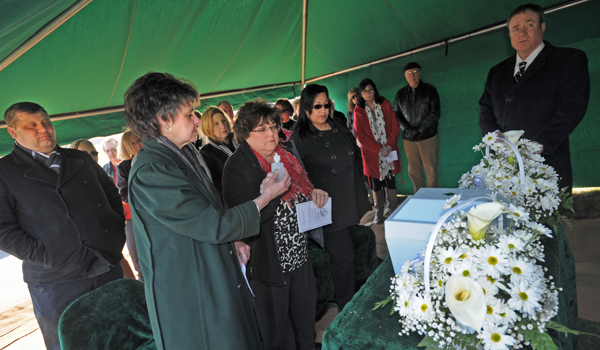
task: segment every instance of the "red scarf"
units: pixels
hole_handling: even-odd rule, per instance
[[[282,145],[278,145],[275,152],[279,154],[281,158],[281,161],[291,177],[291,185],[287,192],[282,195],[282,201],[293,207],[291,200],[294,199],[297,204],[299,201],[296,195],[301,194],[311,199],[311,194],[314,187],[308,178],[307,173],[296,158],[290,153],[283,149]],[[267,173],[271,172],[271,166],[259,153],[252,149],[261,166],[262,169]]]

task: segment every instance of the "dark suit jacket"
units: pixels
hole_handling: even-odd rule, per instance
[[[524,137],[542,144],[544,149],[542,154],[546,159],[546,163],[554,168],[562,179],[559,183],[560,187],[572,186],[572,175],[568,137],[584,117],[588,104],[590,92],[590,82],[587,57],[583,51],[570,48],[558,48],[545,41],[545,47],[527,69],[515,85],[513,78],[516,56],[514,55],[495,66],[489,72],[483,95],[479,102],[481,110],[480,119],[480,126],[483,134],[494,131],[525,130]]]
[[[110,178],[87,153],[76,150],[58,148],[61,158],[60,176],[35,160],[16,145],[13,152],[0,160],[0,249],[23,260],[24,282],[36,285],[48,285],[86,279],[109,271],[109,267],[118,265],[122,258],[121,251],[125,241],[123,208],[116,188]]]

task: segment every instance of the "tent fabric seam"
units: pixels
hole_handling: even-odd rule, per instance
[[[105,107],[109,107],[108,106],[113,97],[119,82],[127,55],[129,45],[131,37],[133,27],[135,19],[135,15],[137,6],[137,0],[135,0],[133,6],[131,21],[128,35],[122,60],[118,74],[110,96],[106,104],[105,103]]]

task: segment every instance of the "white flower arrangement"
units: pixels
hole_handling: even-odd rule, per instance
[[[524,209],[516,205],[503,203],[491,197],[492,202],[477,205],[467,212],[461,210],[454,213],[442,225],[432,250],[430,266],[426,268],[424,254],[414,260],[405,263],[400,274],[393,277],[390,292],[394,305],[393,309],[398,312],[403,327],[399,335],[407,335],[413,331],[426,337],[419,345],[428,346],[432,349],[518,349],[530,344],[534,349],[550,349],[553,343],[546,331],[547,324],[558,312],[558,292],[551,277],[545,278],[544,269],[537,263],[545,258],[540,240],[541,235],[549,235],[551,231],[525,217],[511,217],[509,224],[490,224],[501,214],[507,214]],[[430,270],[429,277],[433,282],[427,293],[425,270]],[[455,196],[448,201],[448,205],[457,204],[461,196]],[[377,306],[386,305],[384,301]],[[476,221],[476,228],[471,222]]]
[[[521,138],[523,131],[504,132],[505,139],[499,137],[497,133],[489,133],[484,136],[481,143],[472,148],[483,153],[483,159],[469,171],[462,176],[459,182],[459,188],[487,188],[494,191],[523,208],[521,212],[513,212],[513,215],[529,215],[534,221],[547,225],[556,231],[561,220],[565,219],[558,211],[560,206],[572,211],[572,199],[565,190],[558,187],[558,176],[554,169],[544,163],[544,159],[540,154],[540,147],[538,143]],[[517,148],[517,155],[506,141],[507,138]],[[522,160],[524,166],[520,168],[518,161],[519,155]]]
[[[519,349],[529,345],[534,349],[557,349],[546,329],[552,328],[565,332],[578,333],[551,321],[558,311],[558,291],[551,276],[545,277],[546,270],[538,263],[544,261],[544,249],[540,240],[543,236],[552,237],[552,228],[556,229],[563,218],[559,213],[559,206],[572,210],[572,199],[565,191],[558,188],[558,177],[553,168],[545,165],[537,143],[521,138],[523,131],[510,131],[501,138],[495,133],[486,134],[481,143],[473,148],[478,151],[486,150],[480,163],[461,177],[460,188],[489,189],[493,191],[488,203],[479,204],[466,212],[460,209],[469,203],[460,203],[460,196],[451,197],[442,209],[448,209],[434,230],[426,252],[422,252],[418,258],[404,262],[401,273],[392,278],[389,298],[376,304],[375,309],[382,307],[391,300],[403,326],[400,336],[415,332],[425,337],[419,345],[432,349],[479,349],[492,350]]]

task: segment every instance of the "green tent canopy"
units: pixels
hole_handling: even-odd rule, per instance
[[[165,71],[193,82],[204,97],[203,107],[228,98],[236,108],[249,99],[260,97],[272,101],[280,97],[291,98],[300,94],[303,80],[326,85],[339,110],[345,112],[348,91],[366,77],[373,79],[382,95],[392,101],[397,90],[406,84],[401,67],[409,61],[418,61],[423,69],[423,80],[436,86],[441,97],[442,117],[440,124],[440,186],[455,187],[460,176],[480,159],[471,149],[480,140],[478,103],[488,71],[492,66],[514,53],[503,25],[511,11],[525,1],[440,1],[376,0],[370,1],[312,0],[307,5],[305,73],[302,77],[303,27],[303,0],[189,0],[158,1],[88,0],[0,0],[0,111],[18,101],[32,101],[43,105],[51,115],[72,118],[54,121],[59,144],[67,144],[78,138],[88,138],[121,132],[125,124],[122,112],[123,94],[134,80],[149,71]],[[594,1],[536,1],[548,11],[545,38],[555,45],[579,48],[587,52],[592,83],[592,94],[586,118],[570,137],[575,186],[599,186],[600,143],[597,137],[600,126],[600,105],[598,90],[600,79],[600,28],[597,24],[600,2]],[[0,156],[11,152],[14,141],[0,124]],[[399,193],[412,193],[412,186],[406,174],[403,185],[398,177]],[[402,162],[406,171],[406,159],[403,153]]]

